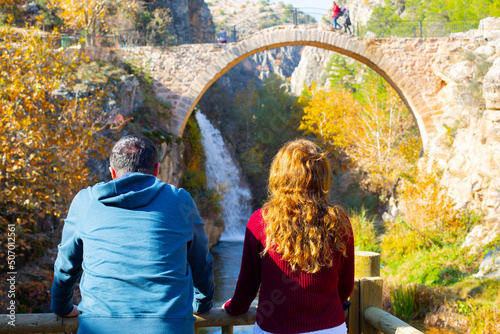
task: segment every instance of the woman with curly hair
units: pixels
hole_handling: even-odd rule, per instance
[[[351,294],[354,283],[354,250],[352,229],[348,218],[338,207],[329,205],[328,200],[330,188],[330,166],[325,153],[313,142],[303,139],[299,139],[285,144],[274,158],[271,166],[268,189],[269,199],[262,208],[254,213],[247,224],[240,272],[233,297],[223,306],[228,314],[237,315],[247,312],[260,287],[258,305],[254,333],[317,333],[326,334],[347,333],[343,305]]]

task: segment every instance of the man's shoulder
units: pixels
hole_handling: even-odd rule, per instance
[[[170,184],[165,184],[163,191],[168,193],[172,196],[179,198],[179,200],[184,201],[191,201],[192,198],[189,192],[183,188],[182,187],[178,187],[174,185]]]

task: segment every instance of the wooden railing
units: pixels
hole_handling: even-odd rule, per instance
[[[7,315],[0,315],[0,333],[66,333],[77,332],[79,324],[78,317],[67,318],[59,317],[51,312],[46,314],[17,314],[15,318],[15,327],[8,324],[9,319]],[[256,307],[251,307],[248,313],[238,316],[230,316],[221,308],[215,308],[206,313],[200,315],[196,315],[195,332],[198,332],[198,328],[205,327],[222,327],[222,334],[228,334],[233,332],[233,326],[253,325],[255,323],[256,311]]]
[[[382,297],[383,281],[380,277],[380,254],[370,252],[356,252],[356,276],[354,288],[350,298],[351,306],[346,314],[346,321],[349,334],[369,334],[382,332],[388,334],[424,334],[388,313],[382,310]],[[15,326],[9,325],[10,317],[6,314],[0,315],[0,333],[61,333],[76,332],[78,328],[78,318],[63,318],[51,313],[47,314],[15,314]],[[222,327],[222,334],[233,334],[233,326],[239,326],[254,325],[256,316],[256,307],[251,307],[248,313],[238,316],[230,316],[221,308],[215,308],[204,314],[196,315],[195,332],[198,333],[198,328],[207,327]]]

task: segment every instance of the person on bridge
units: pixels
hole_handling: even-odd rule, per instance
[[[352,228],[348,218],[340,208],[328,204],[330,185],[330,167],[326,154],[315,143],[302,139],[286,143],[273,159],[270,172],[268,191],[270,196],[263,208],[255,212],[250,218],[246,228],[240,272],[233,297],[223,305],[229,315],[238,315],[246,313],[260,288],[254,333],[296,333],[347,334],[343,306],[351,294],[354,284],[354,248]]]
[[[350,26],[352,25],[350,18],[349,10],[348,9],[344,7],[343,9],[342,7],[343,12],[343,16],[345,20],[343,25],[344,27],[345,32],[347,32],[348,32],[348,30],[351,35],[352,33]]]
[[[142,136],[130,135],[120,139],[113,147],[110,158],[110,170],[113,181],[98,184],[80,191],[72,201],[63,229],[62,237],[54,267],[54,279],[51,292],[51,310],[59,316],[79,316],[79,333],[194,333],[195,318],[192,312],[201,313],[209,311],[213,304],[214,289],[213,260],[208,248],[208,240],[198,211],[190,193],[158,180],[159,167],[157,149],[152,141]],[[82,300],[78,306],[73,305],[73,292],[76,282],[82,273],[80,285]]]
[[[220,43],[227,43],[227,33],[221,26],[220,30],[217,35],[219,44]]]
[[[336,2],[333,2],[333,6],[332,10],[333,16],[334,27],[336,30],[338,25],[338,29],[342,29],[341,25],[337,22],[338,19],[341,15],[340,9]]]

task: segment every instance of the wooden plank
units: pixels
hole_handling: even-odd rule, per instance
[[[360,329],[360,283],[358,279],[355,279],[354,286],[353,290],[349,298],[351,305],[349,309],[348,320],[348,334],[359,334],[360,332],[359,327]]]
[[[365,320],[372,326],[387,334],[423,334],[423,333],[390,314],[376,307],[368,307],[365,311],[364,316]]]
[[[52,313],[45,314],[16,314],[15,319],[15,326],[11,326],[8,322],[12,320],[5,314],[0,315],[0,333],[37,333],[72,332],[76,332],[78,328],[78,317],[68,318],[60,317]]]
[[[366,334],[375,334],[380,332],[370,325],[364,318],[364,313],[367,308],[373,306],[382,309],[382,300],[383,280],[379,277],[369,277],[360,279],[360,324],[361,333]]]
[[[248,312],[238,316],[231,316],[227,314],[223,308],[213,308],[208,312],[198,315],[194,315],[196,319],[195,327],[212,327],[233,326],[237,326],[254,325],[257,309],[258,308],[254,307],[250,307]]]

